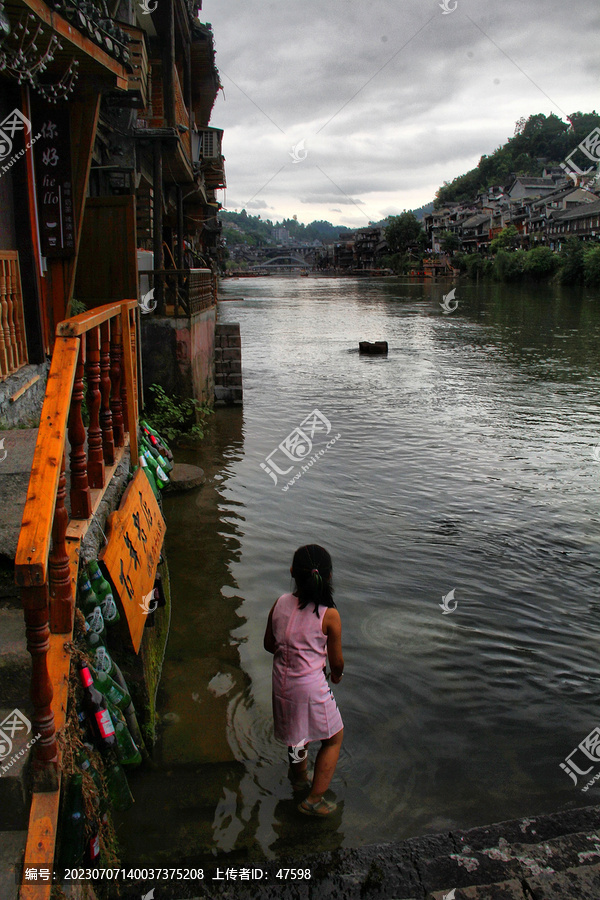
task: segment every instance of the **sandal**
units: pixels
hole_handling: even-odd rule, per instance
[[[294,792],[299,792],[311,786],[314,772],[312,771],[305,770],[305,778],[300,778],[290,777],[291,785]]]
[[[322,799],[314,803],[309,802],[307,798],[298,805],[298,810],[305,815],[323,818],[327,817],[337,809],[337,804],[327,801],[322,798]]]

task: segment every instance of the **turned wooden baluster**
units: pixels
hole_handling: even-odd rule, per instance
[[[124,354],[131,351],[122,343],[121,352],[121,392],[122,410],[124,431],[129,433],[130,429],[129,419],[130,420],[128,403],[127,400],[127,388],[125,374]]]
[[[81,340],[79,351],[68,422],[68,436],[71,447],[70,457],[71,485],[70,494],[72,518],[86,519],[91,516],[92,504],[88,481],[86,456],[84,446],[86,436],[81,413],[83,394],[84,352],[84,344]]]
[[[107,466],[113,466],[115,457],[115,445],[113,432],[112,413],[110,407],[111,382],[110,375],[110,325],[107,321],[101,324],[101,347],[100,354],[101,388],[102,402],[100,416],[104,461]]]
[[[121,389],[122,368],[121,363],[122,351],[121,347],[122,341],[120,316],[111,319],[111,340],[110,349],[112,390],[111,391],[111,408],[113,420],[113,430],[115,446],[120,447],[124,445],[124,428],[122,408]]]
[[[7,375],[11,369],[9,363],[9,347],[7,343],[7,329],[8,303],[6,297],[6,289],[7,283],[5,267],[5,263],[3,260],[0,264],[0,374]]]
[[[103,488],[105,476],[102,440],[102,433],[99,420],[101,399],[100,384],[100,335],[99,328],[92,328],[86,335],[87,364],[86,371],[88,388],[87,393],[87,405],[89,414],[88,437],[88,456],[87,463],[89,484],[93,488]]]
[[[51,791],[57,789],[58,757],[54,718],[51,706],[53,690],[47,664],[47,655],[49,648],[48,583],[39,586],[22,587],[21,592],[26,628],[27,647],[32,659],[31,697],[34,709],[33,720],[33,737],[37,737],[33,764],[33,789],[39,791]]]
[[[58,486],[52,530],[52,549],[49,558],[50,598],[50,632],[61,634],[71,634],[73,628],[74,610],[74,602],[66,540],[66,532],[69,520],[68,512],[65,505],[66,493],[65,456],[63,452],[61,472]]]
[[[19,367],[18,346],[15,326],[16,312],[10,266],[10,261],[5,260],[6,272],[6,300],[8,305],[7,316],[9,355],[12,359],[12,367],[14,371]]]
[[[20,282],[20,275],[17,261],[16,260],[9,264],[10,291],[14,307],[14,320],[16,341],[15,350],[19,367],[27,363],[27,351],[24,331],[23,312],[23,305]]]

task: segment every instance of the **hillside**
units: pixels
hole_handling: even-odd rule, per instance
[[[600,126],[600,115],[594,111],[590,113],[577,112],[570,115],[570,125],[555,115],[536,114],[517,122],[514,136],[490,155],[482,156],[477,167],[449,182],[445,182],[436,194],[435,207],[439,208],[449,203],[466,202],[474,199],[480,190],[493,185],[504,185],[513,174],[541,176],[544,168],[559,165],[566,157],[595,127]]]

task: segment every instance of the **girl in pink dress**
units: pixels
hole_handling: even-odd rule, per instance
[[[295,581],[296,591],[281,596],[270,610],[264,641],[265,649],[273,655],[272,693],[275,737],[287,743],[291,774],[295,790],[310,785],[310,792],[298,807],[303,814],[323,817],[332,813],[337,807],[323,798],[336,768],[343,737],[343,722],[325,675],[326,662],[329,658],[332,683],[337,684],[341,680],[344,667],[341,640],[341,619],[333,601],[331,581],[332,573],[331,557],[324,548],[314,544],[302,547],[296,551],[290,571]],[[311,782],[307,770],[307,745],[312,741],[321,741]]]

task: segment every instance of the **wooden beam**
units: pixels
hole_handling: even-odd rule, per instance
[[[60,801],[60,791],[61,773],[59,768],[58,776],[59,782],[57,791],[38,793],[33,794],[30,812],[27,841],[24,857],[24,862],[29,865],[53,869],[54,858],[56,847],[58,816]],[[19,900],[49,900],[53,884],[36,882],[20,885]]]
[[[71,25],[68,21],[59,14],[55,12],[41,0],[21,0],[22,4],[40,19],[64,41],[68,42],[79,50],[89,58],[95,60],[99,67],[103,68],[115,78],[115,88],[126,91],[128,86],[128,73],[122,64],[117,61]]]
[[[87,331],[100,325],[107,320],[120,314],[122,306],[122,301],[118,301],[101,306],[59,323],[56,329],[57,336],[70,337],[82,335]],[[126,309],[131,309],[137,306],[138,300],[127,300]]]
[[[62,338],[56,340],[42,412],[15,561],[15,575],[17,583],[22,586],[38,586],[47,582],[51,530],[65,442],[70,403],[66,402],[70,397],[74,381],[80,340],[74,337]]]

